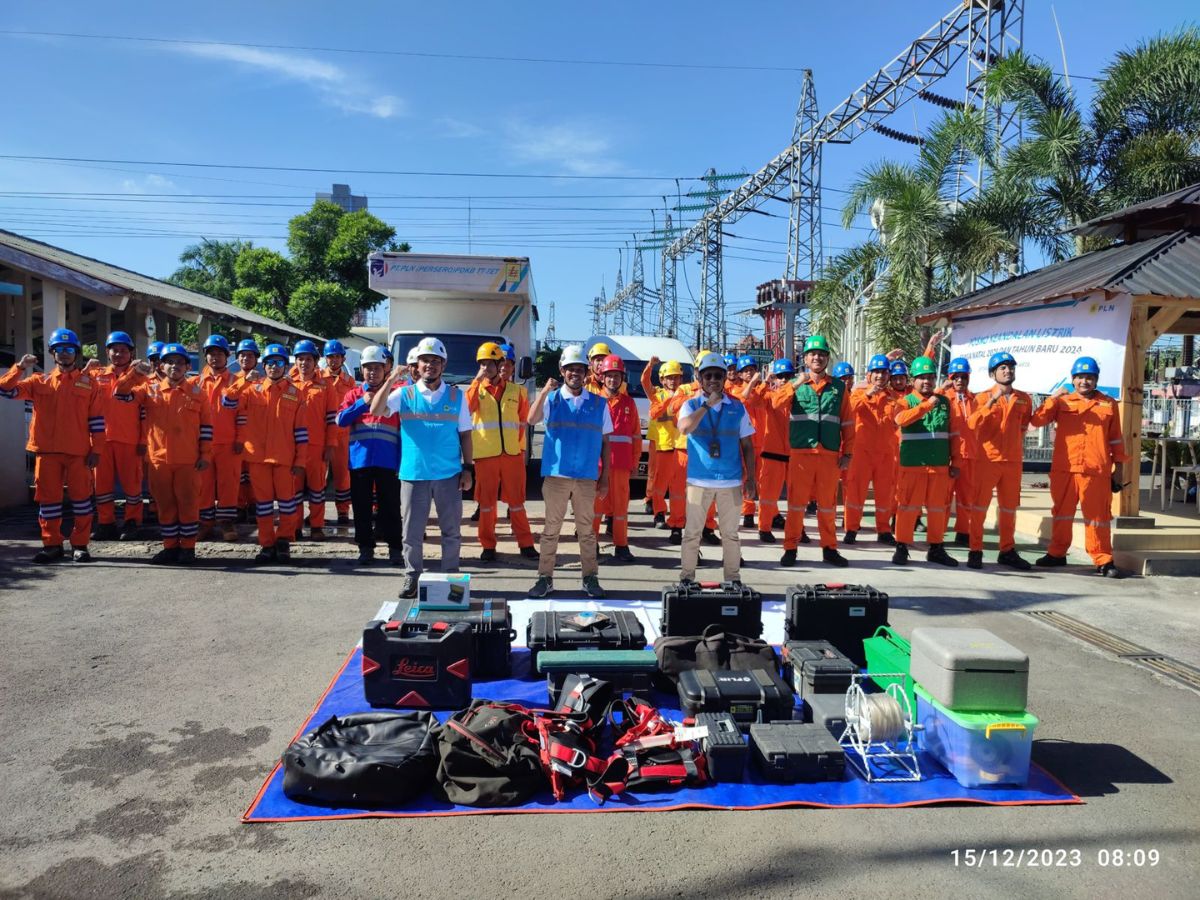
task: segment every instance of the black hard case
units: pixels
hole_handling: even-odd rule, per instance
[[[792,691],[775,673],[760,669],[740,671],[715,671],[696,669],[679,673],[678,693],[685,715],[693,716],[703,712],[728,712],[745,730],[751,723],[791,718],[794,702]]]
[[[362,665],[364,691],[367,702],[376,707],[403,708],[462,709],[472,701],[472,687],[470,660],[472,642],[470,626],[465,623],[435,623],[427,628],[410,626],[400,622],[375,620],[367,624],[363,634]]]
[[[849,686],[851,677],[860,670],[852,661],[826,640],[816,641],[787,641],[782,648],[782,658],[783,678],[802,699],[813,694],[844,693]]]
[[[472,645],[471,665],[475,678],[482,681],[506,678],[511,675],[511,645],[517,634],[512,627],[512,616],[506,600],[497,598],[472,598],[468,610],[420,610],[416,599],[400,600],[392,620],[402,622],[416,630],[426,628],[434,622],[442,621],[447,623],[466,622],[472,629]]]
[[[664,636],[680,636],[701,635],[709,625],[720,625],[725,631],[754,638],[762,637],[762,596],[757,590],[740,584],[714,583],[677,584],[665,586],[662,591],[663,613],[660,627]]]
[[[863,640],[873,636],[879,626],[888,624],[888,595],[866,585],[820,584],[816,585],[797,585],[788,588],[785,597],[785,626],[787,639],[799,641],[827,640],[858,666],[865,667],[866,663]]]
[[[580,615],[580,611],[534,611],[528,623],[526,644],[529,650],[531,671],[537,672],[537,654],[542,650],[576,650],[585,649],[630,650],[644,649],[647,643],[642,625],[634,612],[627,610],[599,610],[594,614],[606,616],[607,620],[590,627],[580,627],[569,621],[574,617]]]
[[[752,764],[767,781],[789,783],[804,781],[826,781],[843,779],[845,770],[845,754],[839,743],[822,725],[797,722],[774,722],[752,725],[750,731],[750,753]]]
[[[737,722],[729,713],[722,712],[714,713],[701,712],[695,716],[696,726],[708,726],[708,736],[699,740],[706,757],[708,773],[715,782],[743,782],[749,748]]]

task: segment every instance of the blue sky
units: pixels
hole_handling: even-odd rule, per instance
[[[801,2],[650,4],[477,3],[234,3],[104,4],[8,1],[2,29],[186,40],[206,43],[175,43],[0,34],[6,74],[6,119],[0,154],[331,169],[329,173],[108,163],[50,163],[0,159],[0,226],[158,277],[171,273],[182,248],[202,237],[242,237],[282,249],[287,221],[334,181],[347,182],[418,251],[530,255],[544,321],[555,300],[559,338],[583,338],[590,332],[589,303],[604,282],[611,297],[621,248],[660,217],[663,195],[702,187],[695,179],[712,166],[720,172],[754,171],[788,143],[803,66],[813,68],[821,112],[825,112],[953,7],[954,0],[838,4]],[[1134,4],[1101,0],[1055,0],[1070,73],[1096,76],[1116,51],[1196,18],[1193,4],[1172,0]],[[726,254],[725,287],[729,311],[751,306],[755,284],[783,274],[787,208],[778,203],[779,218],[752,216],[737,225]],[[863,221],[851,232],[840,227],[841,192],[863,166],[882,157],[907,158],[910,148],[876,134],[828,150],[824,153],[824,242],[827,256],[868,236]],[[786,71],[587,65],[332,52],[317,47],[441,54],[763,67]],[[1050,2],[1025,0],[1026,51],[1062,65]],[[917,133],[935,120],[937,107],[913,102],[887,121],[890,127]],[[578,179],[353,174],[350,169],[524,175],[594,176]],[[697,256],[679,270],[681,309],[700,288]],[[657,284],[658,254],[646,252],[647,279]],[[936,89],[949,96],[962,91],[957,77]],[[1086,98],[1092,82],[1077,76],[1073,85]],[[231,46],[238,43],[285,45],[302,49]]]

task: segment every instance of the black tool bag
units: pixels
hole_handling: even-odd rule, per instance
[[[437,758],[436,784],[438,793],[450,802],[481,807],[498,807],[519,805],[550,786],[540,759],[537,734],[533,712],[519,705],[476,700],[467,709],[457,712],[446,721],[440,730],[436,746]]]
[[[728,670],[745,671],[757,669],[778,673],[778,660],[774,650],[766,641],[723,631],[719,625],[710,626],[699,636],[661,637],[655,643],[654,650],[659,662],[659,671],[670,683],[670,690],[678,682],[680,672],[697,669],[716,671]]]
[[[757,638],[762,635],[762,595],[756,590],[740,583],[689,582],[665,586],[662,590],[663,613],[661,623],[662,634],[668,636],[699,634],[711,625],[719,625],[724,630]]]
[[[283,790],[286,796],[297,801],[342,807],[371,808],[400,806],[433,786],[437,760],[435,749],[435,723],[428,711],[399,713],[369,713],[330,719],[289,746],[282,757],[284,768]]]

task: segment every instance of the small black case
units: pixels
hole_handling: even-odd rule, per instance
[[[439,620],[426,627],[409,626],[401,622],[374,620],[364,630],[362,648],[362,670],[365,698],[370,705],[378,707],[403,708],[462,709],[472,700],[472,679],[470,656],[472,650],[471,627],[465,622],[450,624]]]
[[[794,702],[792,691],[775,673],[760,669],[737,671],[716,671],[697,669],[679,673],[678,693],[684,715],[695,716],[702,712],[728,712],[744,731],[751,723],[791,718]]]
[[[787,641],[782,648],[783,678],[802,699],[812,694],[844,693],[851,683],[851,677],[860,670],[855,664],[828,641]]]
[[[701,748],[706,756],[708,772],[712,780],[718,782],[743,782],[749,748],[736,720],[727,712],[711,713],[703,712],[696,715],[695,725],[708,727],[708,736],[700,739]]]
[[[633,650],[645,649],[647,643],[642,625],[633,611],[624,610],[574,611],[541,611],[532,612],[527,628],[527,646],[529,650],[531,671],[537,672],[537,654],[542,650],[578,650],[582,649]],[[577,622],[575,617],[585,617],[585,625]]]
[[[660,627],[664,636],[678,636],[701,635],[709,625],[720,625],[724,631],[754,638],[762,637],[762,595],[754,589],[739,583],[690,582],[665,586],[662,591],[663,613]]]
[[[821,725],[798,722],[774,722],[767,724],[753,724],[750,730],[750,747],[752,763],[762,777],[770,782],[792,783],[802,781],[827,781],[843,779],[845,770],[845,753],[837,740]]]
[[[815,585],[796,585],[788,588],[785,595],[785,630],[787,640],[802,641],[827,640],[858,666],[865,667],[866,661],[863,641],[873,636],[879,626],[888,624],[888,595],[868,585],[819,584]]]

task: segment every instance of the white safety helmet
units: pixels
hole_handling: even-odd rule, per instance
[[[384,348],[377,345],[371,345],[363,350],[360,359],[360,364],[376,363],[385,364],[386,360]]]
[[[713,352],[708,352],[699,357],[696,361],[695,368],[697,372],[712,368],[726,370],[726,364],[722,356]]]
[[[582,365],[587,366],[588,362],[584,354],[582,347],[578,345],[569,345],[564,347],[560,357],[559,365],[561,369],[569,365]]]
[[[407,352],[406,363],[408,365],[415,365],[418,360],[418,351],[416,345]]]
[[[439,356],[444,362],[448,357],[447,352],[443,342],[436,338],[432,337],[424,337],[417,345],[415,349],[416,356],[428,355]]]

